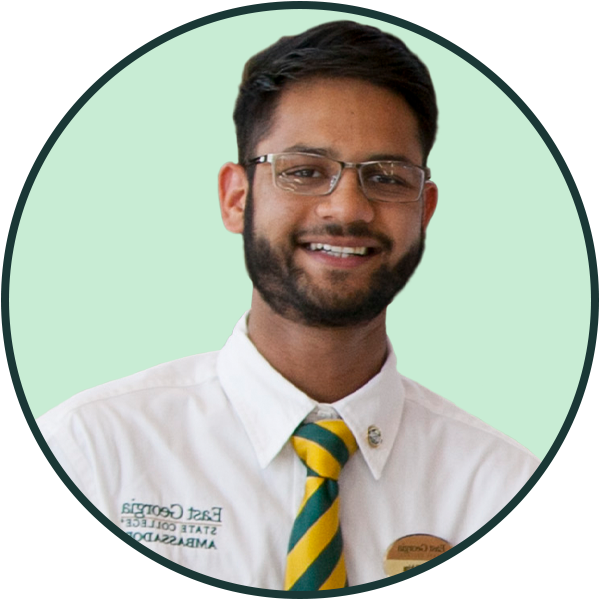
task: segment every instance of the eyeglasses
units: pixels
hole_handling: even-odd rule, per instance
[[[342,171],[347,168],[355,168],[358,173],[360,186],[365,196],[372,201],[405,203],[418,201],[423,191],[425,182],[430,178],[430,170],[407,162],[386,160],[355,163],[338,161],[321,155],[297,152],[298,153],[286,153],[268,154],[251,159],[246,166],[254,164],[271,163],[274,185],[280,189],[300,195],[315,196],[324,196],[332,193],[341,179]]]

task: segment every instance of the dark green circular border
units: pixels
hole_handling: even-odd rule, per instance
[[[546,130],[520,97],[499,77],[474,57],[451,42],[424,28],[399,18],[380,12],[350,5],[321,2],[292,1],[252,5],[228,10],[195,20],[161,35],[132,53],[109,70],[85,92],[66,114],[52,133],[37,158],[27,178],[17,204],[8,235],[3,267],[1,291],[1,312],[4,340],[8,364],[14,387],[29,427],[49,462],[67,487],[88,511],[109,530],[135,549],[155,561],[181,574],[204,583],[236,592],[268,597],[291,598],[314,598],[340,596],[363,592],[383,587],[411,578],[444,562],[471,545],[487,533],[505,518],[529,492],[545,471],[561,446],[572,424],[582,399],[591,370],[597,334],[599,301],[597,264],[591,231],[582,201],[572,176],[561,154]],[[13,351],[10,321],[9,292],[11,265],[17,231],[27,198],[41,167],[52,148],[66,127],[92,96],[117,74],[140,57],[162,44],[193,29],[232,17],[259,12],[290,9],[304,9],[343,12],[369,17],[401,27],[427,38],[449,50],[469,63],[489,79],[507,95],[528,119],[547,146],[560,169],[570,191],[578,214],[586,246],[589,265],[591,297],[591,310],[588,342],[582,372],[572,405],[556,439],[539,467],[517,495],[496,515],[477,531],[452,549],[420,566],[399,575],[344,589],[312,593],[279,591],[239,585],[206,576],[166,559],[131,538],[98,510],[81,492],[64,471],[48,447],[33,417],[22,387]]]

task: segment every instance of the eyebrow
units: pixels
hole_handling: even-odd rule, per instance
[[[336,151],[329,147],[317,147],[300,144],[296,144],[287,148],[282,152],[299,152],[315,154],[336,159],[339,155]],[[402,154],[391,154],[382,153],[371,155],[361,162],[380,161],[395,161],[408,163],[413,165],[420,166],[412,161],[406,156]]]
[[[322,156],[335,157],[336,155],[335,151],[331,148],[325,147],[318,147],[310,146],[302,144],[295,144],[295,145],[285,148],[283,152],[299,152],[322,155]]]

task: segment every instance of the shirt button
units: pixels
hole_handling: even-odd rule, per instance
[[[368,426],[367,437],[368,442],[371,447],[376,448],[381,445],[382,441],[382,434],[380,429],[374,425]]]

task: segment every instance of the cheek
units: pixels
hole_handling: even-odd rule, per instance
[[[419,203],[413,203],[400,206],[386,206],[379,216],[380,227],[385,228],[382,230],[393,239],[402,247],[411,245],[413,241],[421,235],[422,229],[422,209]]]
[[[257,198],[256,195],[254,200],[255,220],[262,224],[274,227],[281,227],[290,222],[294,217],[293,204],[284,200],[286,199],[277,198],[275,193],[268,195],[263,195]]]
[[[295,196],[273,188],[268,181],[266,185],[256,185],[253,199],[254,209],[254,225],[257,231],[273,240],[280,239],[289,240],[289,236],[303,227],[309,217],[310,210],[310,203],[301,201]]]
[[[264,197],[260,203],[255,200],[254,213],[254,229],[258,236],[268,239],[272,245],[289,245],[292,235],[300,229],[302,224],[302,218],[294,208],[293,203],[280,199],[267,200]]]

